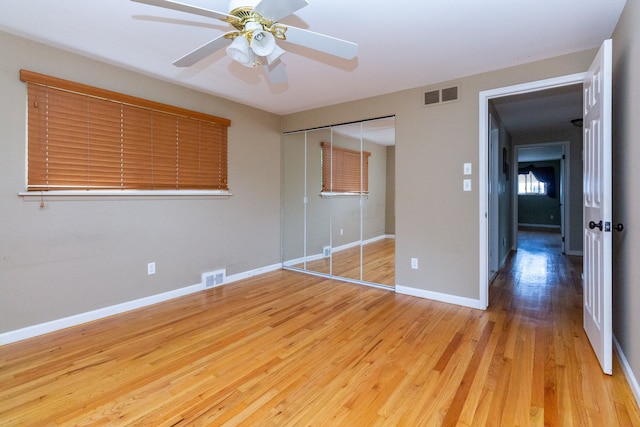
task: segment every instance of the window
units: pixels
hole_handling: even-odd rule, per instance
[[[230,124],[229,120],[71,82],[22,70],[20,79],[28,84],[28,162],[27,191],[68,190],[214,190],[227,191],[227,129]]]
[[[368,193],[368,160],[371,153],[364,151],[357,151],[334,146],[330,143],[322,142],[322,193]]]
[[[518,195],[547,195],[547,187],[546,183],[538,180],[530,170],[527,174],[518,174]]]

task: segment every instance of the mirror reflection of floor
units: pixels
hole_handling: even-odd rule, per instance
[[[332,253],[331,257],[307,262],[306,269],[315,272],[357,280],[362,280],[368,282],[389,286],[395,286],[395,238],[386,238],[362,245],[362,279],[360,268],[360,245]],[[295,268],[304,268],[303,264],[297,264]]]

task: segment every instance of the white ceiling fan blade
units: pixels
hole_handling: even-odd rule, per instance
[[[208,42],[175,61],[173,64],[178,67],[188,67],[194,64],[210,55],[229,44],[232,40],[225,38],[225,34]]]
[[[287,26],[287,30],[284,35],[287,41],[322,52],[342,58],[347,59],[353,59],[358,53],[358,44],[336,38],[291,26]]]
[[[281,84],[285,83],[288,79],[284,65],[279,58],[271,63],[264,66],[265,71],[270,82],[274,84]]]
[[[169,0],[130,0],[136,2],[151,5],[179,11],[203,16],[221,20],[225,20],[226,18],[236,19],[236,18],[228,14],[198,7],[182,3]]]
[[[268,19],[276,22],[283,18],[308,5],[307,0],[261,0],[253,9],[255,12]]]

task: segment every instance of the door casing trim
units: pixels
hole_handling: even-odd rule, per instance
[[[482,309],[488,308],[489,287],[488,266],[488,202],[488,184],[489,180],[488,171],[489,127],[489,100],[493,98],[533,92],[575,84],[582,84],[587,72],[573,74],[492,89],[479,92],[479,152],[478,165],[479,181],[478,185],[479,191],[479,304]]]

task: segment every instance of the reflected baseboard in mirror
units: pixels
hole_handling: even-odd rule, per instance
[[[333,252],[330,257],[308,261],[306,265],[306,269],[318,273],[379,284],[391,287],[395,287],[395,238],[385,238],[362,245],[362,280],[360,276],[360,245]],[[295,268],[305,269],[303,263],[289,266]],[[329,270],[332,263],[333,269]]]

